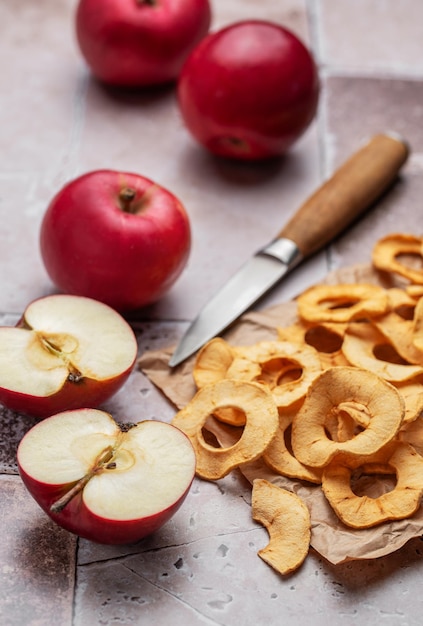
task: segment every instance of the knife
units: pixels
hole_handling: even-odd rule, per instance
[[[309,197],[272,241],[258,251],[241,267],[206,305],[188,328],[169,361],[170,368],[176,366],[193,354],[207,342],[225,329],[296,266],[329,243],[366,210],[393,182],[409,154],[408,144],[395,133],[377,134],[355,153],[319,188]]]

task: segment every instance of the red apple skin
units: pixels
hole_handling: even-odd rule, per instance
[[[60,391],[50,396],[42,396],[38,397],[5,389],[0,387],[0,402],[9,409],[38,419],[42,419],[65,410],[77,409],[87,407],[98,407],[114,395],[125,383],[133,368],[134,362],[131,367],[120,375],[111,379],[98,381],[86,378],[79,382],[66,382]]]
[[[208,32],[211,20],[211,12],[209,0],[80,0],[77,9],[75,22],[77,39],[81,52],[92,72],[99,80],[109,85],[129,87],[142,87],[162,84],[175,81],[187,56],[192,49]]]
[[[319,81],[317,67],[311,54],[299,39],[287,29],[277,24],[260,20],[249,20],[235,23],[205,37],[190,54],[181,72],[177,88],[180,111],[187,128],[196,140],[212,153],[220,156],[244,160],[256,160],[283,155],[306,130],[314,118],[317,110],[319,97]]]
[[[189,218],[182,204],[172,193],[143,176],[111,170],[97,170],[83,175],[65,185],[52,200],[43,218],[40,233],[40,245],[42,258],[46,269],[53,283],[64,293],[89,297],[103,302],[123,313],[143,307],[160,299],[176,281],[187,263],[191,245],[191,232]],[[124,189],[131,189],[135,195],[130,204],[132,212],[124,211],[120,195]]]
[[[82,494],[75,496],[67,506],[59,513],[53,513],[49,508],[73,485],[48,485],[40,483],[27,474],[20,465],[18,455],[18,467],[21,478],[27,489],[34,499],[53,521],[66,530],[91,541],[98,543],[113,545],[133,543],[152,534],[165,524],[179,509],[189,492],[192,482],[180,498],[175,501],[173,505],[157,514],[137,520],[106,520],[94,514],[85,506]]]

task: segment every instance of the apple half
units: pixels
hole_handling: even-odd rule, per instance
[[[196,460],[192,444],[184,433],[174,426],[164,422],[146,420],[134,425],[119,426],[110,414],[97,409],[80,409],[60,413],[39,422],[26,433],[18,447],[17,458],[20,475],[28,491],[47,514],[58,524],[69,531],[97,543],[112,544],[132,543],[156,531],[177,511],[188,493],[195,474]]]
[[[0,402],[10,409],[41,418],[69,409],[99,406],[116,392],[127,379],[133,368],[137,354],[137,341],[132,329],[122,316],[109,306],[89,298],[65,295],[53,295],[38,299],[30,303],[16,327],[0,327]]]

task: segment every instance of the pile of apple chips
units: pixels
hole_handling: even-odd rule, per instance
[[[387,521],[409,518],[419,509],[423,488],[423,285],[423,238],[402,234],[394,234],[377,241],[373,251],[373,266],[379,272],[393,279],[390,287],[367,284],[315,285],[297,299],[298,320],[289,327],[280,327],[274,340],[243,346],[233,346],[221,338],[212,339],[198,354],[192,371],[197,391],[190,402],[175,415],[173,423],[188,435],[196,451],[198,476],[207,480],[218,480],[233,470],[261,458],[276,474],[316,485],[322,492],[340,521],[352,529],[373,528]],[[308,555],[312,527],[308,507],[296,494],[267,480],[258,478],[253,481],[252,517],[265,526],[269,534],[269,544],[258,554],[279,573],[287,574],[297,569]],[[392,488],[379,493],[358,489],[364,476],[367,485],[381,476],[393,476]],[[235,442],[225,448],[216,441],[212,428],[216,422],[231,430]]]

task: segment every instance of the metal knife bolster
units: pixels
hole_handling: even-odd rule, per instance
[[[288,270],[292,269],[302,261],[304,257],[296,243],[290,239],[284,237],[280,237],[275,239],[256,253],[258,255],[270,256],[280,261],[285,265],[286,265]]]

